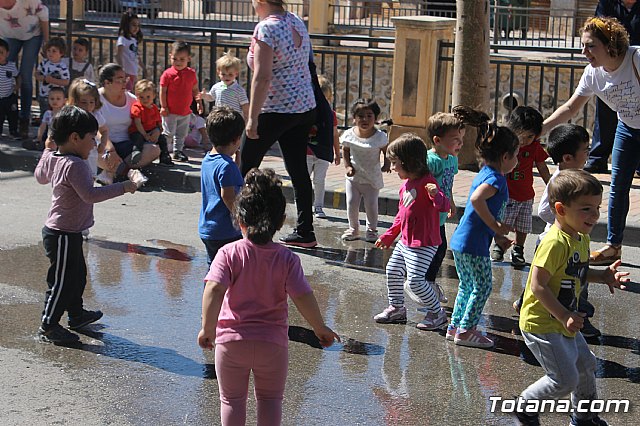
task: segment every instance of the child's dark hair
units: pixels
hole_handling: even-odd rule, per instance
[[[570,205],[574,201],[581,196],[588,196],[601,195],[603,192],[602,184],[592,174],[580,169],[568,169],[560,171],[554,178],[550,180],[547,188],[550,206],[554,206],[555,202],[561,202],[566,205]]]
[[[51,37],[44,47],[45,53],[49,48],[53,47],[57,48],[61,53],[63,55],[65,55],[66,51],[66,44],[63,38],[61,37],[55,36],[57,37]]]
[[[130,10],[124,11],[121,17],[120,22],[118,33],[119,37],[121,35],[128,39],[132,39],[132,35],[130,31],[130,25],[133,20],[137,20],[140,21],[138,16]],[[139,29],[135,36],[136,42],[141,42],[143,39],[143,34],[141,29]]]
[[[87,51],[88,53],[90,49],[90,43],[88,39],[84,38],[76,38],[78,39],[74,40],[73,44],[77,44],[84,47]]]
[[[487,162],[495,163],[500,162],[503,155],[508,154],[512,156],[516,152],[519,147],[519,142],[518,138],[512,130],[507,127],[499,126],[493,121],[489,117],[485,112],[478,111],[466,106],[459,105],[453,108],[453,113],[462,120],[463,123],[478,128],[478,132],[475,145],[481,158]]]
[[[74,105],[68,105],[63,107],[57,115],[53,119],[49,127],[49,135],[57,145],[61,146],[67,143],[72,133],[77,133],[80,138],[84,138],[87,133],[95,133],[98,129],[98,123],[94,116],[90,113]]]
[[[230,144],[237,140],[242,134],[245,128],[245,121],[240,113],[226,106],[222,106],[213,108],[207,118],[206,123],[207,133],[211,142],[215,146],[225,146]]]
[[[190,45],[184,41],[175,41],[171,46],[171,54],[174,55],[181,52],[186,53],[191,56]]]
[[[104,86],[105,81],[113,82],[115,77],[116,73],[123,70],[122,66],[116,63],[109,63],[100,68],[98,78],[100,86]]]
[[[457,130],[461,130],[465,128],[465,126],[461,119],[452,113],[438,112],[429,117],[427,127],[427,129],[431,143],[433,143],[433,138],[437,136],[442,137],[449,131],[454,129]]]
[[[8,53],[9,50],[9,45],[7,41],[2,38],[0,38],[0,47],[4,48]]]
[[[564,155],[570,155],[575,156],[580,149],[586,144],[588,145],[590,138],[589,134],[585,128],[579,125],[566,123],[568,124],[561,124],[553,128],[549,134],[546,149],[547,152],[555,164],[562,163]]]
[[[427,152],[426,144],[420,137],[413,133],[404,133],[389,144],[387,148],[386,155],[390,160],[399,160],[403,169],[408,173],[420,177],[430,173],[429,169],[426,162]]]
[[[49,94],[57,92],[62,93],[65,98],[66,98],[66,93],[63,87],[55,86],[54,86],[50,88],[49,93]]]
[[[535,108],[528,106],[517,106],[511,113],[507,122],[507,126],[516,133],[523,132],[531,132],[538,136],[541,134],[544,119],[540,112]]]
[[[284,222],[286,204],[286,200],[282,191],[282,183],[274,170],[268,168],[261,170],[257,168],[252,168],[245,177],[245,184],[235,200],[233,214],[236,222],[246,228],[246,237],[255,244],[266,244],[271,241],[275,232],[281,228]]]
[[[377,119],[381,111],[379,106],[376,101],[370,98],[359,98],[352,104],[351,111],[351,116],[356,117],[361,111],[366,110],[371,110],[374,114],[375,118]]]

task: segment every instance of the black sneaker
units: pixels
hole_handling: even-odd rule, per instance
[[[280,238],[280,241],[285,244],[295,246],[309,248],[316,247],[317,243],[314,232],[313,231],[303,234],[298,233],[298,231],[294,229],[292,233],[287,235]]]
[[[69,329],[73,330],[77,330],[97,321],[103,316],[103,312],[99,310],[95,311],[89,311],[83,309],[82,315],[77,317],[70,317],[68,323]]]
[[[517,267],[521,267],[526,265],[526,262],[524,256],[524,247],[520,245],[514,245],[512,249],[511,257],[511,261],[512,265]]]
[[[46,343],[63,344],[74,343],[80,340],[79,336],[65,329],[58,324],[56,324],[51,326],[47,326],[47,330],[41,326],[38,330],[37,335],[40,341]]]
[[[580,331],[583,336],[583,337],[588,338],[598,337],[602,335],[601,334],[600,330],[595,327],[589,320],[589,319],[585,317],[584,320],[583,327]]]
[[[539,416],[538,414],[529,415],[525,413],[515,412],[513,417],[516,417],[517,424],[523,426],[538,426],[540,425]]]
[[[140,162],[140,161],[142,157],[142,152],[136,149],[134,149],[131,154],[130,157],[130,163],[133,165],[135,165]]]
[[[181,151],[176,150],[173,154],[173,160],[181,162],[188,162],[189,160],[189,158]]]
[[[573,415],[571,415],[571,419],[570,426],[608,426],[608,423],[604,420],[599,417],[600,416],[594,416],[596,417],[586,420],[582,420],[578,419]]]
[[[161,155],[159,159],[159,164],[169,166],[173,166],[174,164],[169,154],[163,154],[165,155]]]
[[[492,261],[497,262],[502,262],[504,258],[504,251],[499,245],[494,243],[494,244],[491,250],[490,257]]]

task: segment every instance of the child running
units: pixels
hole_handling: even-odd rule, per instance
[[[448,300],[440,285],[435,282],[437,274],[445,257],[447,248],[447,242],[445,225],[446,219],[455,216],[456,208],[452,194],[454,178],[458,171],[458,155],[463,143],[465,132],[464,124],[455,114],[439,112],[429,118],[427,128],[433,147],[427,154],[427,164],[430,172],[437,182],[440,188],[449,200],[450,208],[449,212],[441,212],[439,218],[441,242],[427,271],[426,278],[428,284],[437,292],[440,302],[447,304]]]
[[[502,221],[503,214],[508,198],[508,192],[505,174],[510,173],[517,164],[519,144],[518,138],[509,128],[497,125],[484,113],[462,106],[454,107],[455,114],[466,124],[478,127],[478,134],[475,145],[485,164],[472,182],[464,214],[452,237],[451,244],[456,270],[459,277],[459,288],[449,326],[446,335],[446,340],[453,340],[457,345],[485,348],[493,347],[494,342],[479,332],[476,328],[480,320],[481,314],[492,288],[492,273],[489,252],[491,241],[495,234],[506,235],[510,230]]]
[[[590,407],[589,402],[598,398],[595,377],[596,359],[579,331],[583,327],[584,314],[577,311],[579,295],[588,281],[605,283],[613,295],[614,288],[625,289],[623,283],[629,281],[628,272],[617,272],[622,261],[618,260],[602,271],[589,268],[589,234],[598,220],[603,188],[597,179],[589,173],[582,170],[562,170],[548,184],[549,203],[555,212],[555,222],[536,250],[528,277],[519,323],[525,343],[547,374],[525,389],[519,397],[524,401],[528,411],[515,413],[522,425],[540,425],[538,413],[530,413],[527,401],[537,402],[561,398],[570,393],[572,405],[571,426],[608,425],[595,412],[579,410],[581,406]]]
[[[503,218],[504,224],[515,229],[516,237],[512,248],[511,261],[512,265],[518,267],[525,266],[524,247],[527,235],[532,232],[532,209],[535,193],[533,186],[533,166],[535,165],[544,182],[548,183],[550,176],[548,168],[545,162],[548,156],[538,140],[542,130],[543,117],[534,107],[520,106],[514,109],[509,118],[507,125],[518,137],[520,144],[517,167],[507,175],[509,198]],[[511,241],[502,235],[497,234],[490,258],[494,261],[502,261],[505,250],[511,245]]]
[[[144,67],[138,54],[138,46],[143,42],[143,34],[140,28],[140,20],[138,16],[130,10],[123,12],[121,18],[118,33],[117,46],[116,61],[123,69],[127,77],[126,89],[133,92],[137,78],[139,69]]]
[[[234,225],[231,213],[235,199],[244,184],[244,180],[238,167],[232,157],[238,151],[241,141],[241,137],[245,127],[245,123],[240,113],[228,107],[214,107],[207,119],[207,131],[214,147],[205,156],[202,162],[201,181],[202,204],[199,221],[199,235],[207,250],[208,263],[210,266],[220,247],[242,238],[240,230]]]
[[[93,204],[110,199],[128,192],[134,193],[138,187],[134,182],[128,181],[103,187],[95,187],[89,169],[83,161],[95,146],[94,140],[99,126],[93,115],[75,106],[65,106],[52,120],[50,132],[51,139],[57,146],[57,152],[50,148],[45,149],[34,174],[39,184],[51,183],[53,190],[51,207],[42,232],[45,252],[50,261],[50,265],[47,275],[48,287],[38,335],[40,341],[59,344],[79,341],[78,335],[63,328],[59,323],[65,310],[68,314],[68,325],[71,330],[77,330],[100,319],[103,312],[84,310],[82,297],[86,283],[86,267],[82,246],[83,240],[81,232],[94,225]]]
[[[284,224],[286,203],[280,180],[272,169],[259,170],[255,168],[247,172],[245,185],[235,202],[234,215],[244,238],[223,247],[219,250],[205,279],[206,285],[203,297],[202,328],[198,335],[198,344],[204,349],[213,349],[215,342],[215,365],[221,404],[221,425],[245,425],[249,373],[253,371],[258,425],[281,425],[282,406],[288,367],[288,313],[287,294],[292,299],[298,310],[312,327],[322,346],[330,346],[338,336],[325,325],[312,289],[306,279],[298,256],[282,245],[272,242],[273,235]]]
[[[343,133],[340,139],[342,145],[343,159],[346,171],[346,182],[345,187],[349,228],[342,235],[342,240],[351,241],[359,238],[359,206],[363,197],[367,220],[365,240],[369,242],[375,242],[378,238],[377,226],[378,222],[378,197],[380,189],[384,187],[382,172],[390,172],[388,159],[385,154],[388,141],[386,134],[375,127],[375,123],[380,113],[380,107],[374,100],[361,98],[355,101],[351,108],[351,114],[354,121],[354,126]],[[384,156],[384,165],[380,167],[380,153]]]
[[[386,268],[389,305],[384,311],[374,316],[375,321],[379,323],[406,323],[407,315],[404,303],[403,285],[409,296],[418,303],[426,307],[426,316],[416,327],[422,330],[435,330],[447,324],[446,312],[441,308],[439,298],[432,286],[426,284],[425,275],[441,241],[439,226],[439,212],[447,212],[450,208],[449,200],[439,188],[436,181],[430,173],[426,163],[427,151],[424,141],[415,134],[405,133],[388,145],[387,154],[392,168],[404,182],[399,191],[399,199],[398,212],[390,229],[375,242],[376,247],[386,249],[390,247],[397,236],[401,234],[401,240],[397,242]]]

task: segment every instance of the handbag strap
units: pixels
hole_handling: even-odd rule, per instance
[[[633,54],[631,60],[634,72],[637,80],[640,86],[640,76],[638,72],[637,68],[634,61],[634,57],[635,55],[638,51],[638,49],[636,49]]]

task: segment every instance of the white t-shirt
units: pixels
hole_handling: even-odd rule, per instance
[[[189,135],[199,146],[202,142],[202,134],[200,133],[200,129],[205,128],[206,124],[204,118],[191,112],[189,123]]]
[[[594,68],[590,65],[586,66],[575,93],[581,96],[587,96],[596,95],[618,114],[618,119],[630,127],[636,129],[640,129],[640,84],[635,74],[631,60],[635,57],[635,65],[640,74],[640,59],[638,58],[637,47],[630,46],[620,67],[611,73],[605,71],[603,67]]]
[[[128,39],[123,36],[119,36],[117,40],[117,46],[124,46],[123,50],[122,59],[123,63],[119,65],[121,65],[127,75],[138,75],[138,44],[135,38]]]
[[[41,31],[40,23],[49,21],[49,9],[39,0],[18,0],[11,9],[0,8],[0,37],[5,38],[10,38],[25,41],[42,34]]]
[[[380,149],[386,146],[388,142],[387,135],[378,129],[371,137],[364,139],[356,136],[352,127],[344,132],[340,138],[342,145],[350,149],[351,163],[355,171],[354,176],[346,178],[356,183],[368,184],[377,189],[382,189],[384,185],[380,162],[381,154]]]
[[[128,129],[132,121],[130,113],[131,106],[137,99],[134,95],[129,92],[125,92],[126,98],[126,102],[124,106],[120,107],[110,104],[104,97],[101,88],[100,93],[101,102],[103,104],[100,110],[106,121],[106,126],[108,127],[111,141],[115,144],[124,141],[129,140],[129,136]]]

